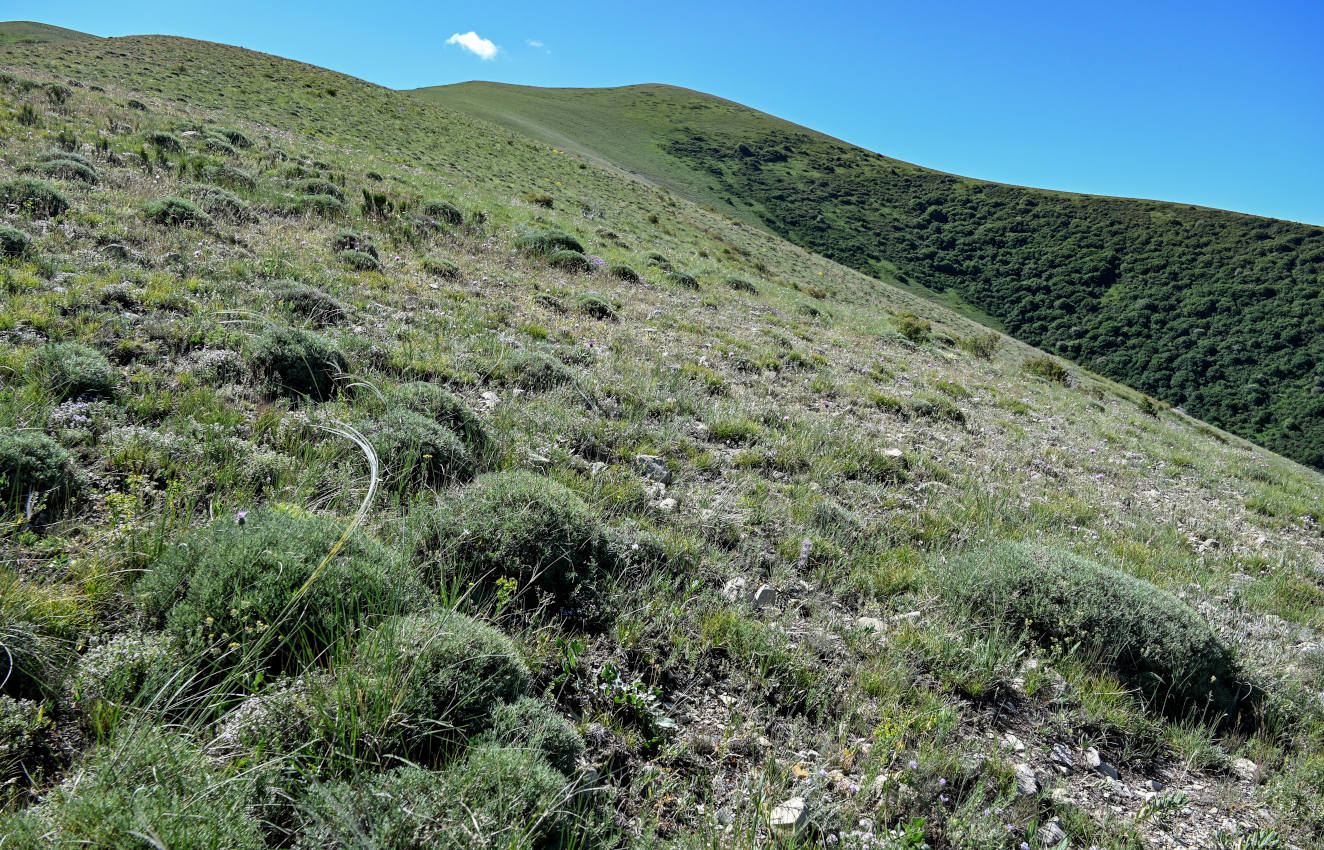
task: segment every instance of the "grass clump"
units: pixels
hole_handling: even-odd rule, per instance
[[[284,306],[292,312],[308,321],[313,327],[321,328],[342,323],[347,319],[347,313],[343,304],[331,295],[317,288],[289,280],[277,280],[268,284],[267,289],[277,304]]]
[[[205,165],[199,174],[200,178],[206,182],[240,189],[253,190],[257,188],[257,180],[253,175],[241,169],[225,164]]]
[[[910,414],[936,421],[945,421],[963,425],[967,420],[966,414],[949,398],[943,395],[925,392],[917,394],[906,402],[906,406]]]
[[[454,263],[448,260],[435,258],[425,258],[422,262],[422,268],[425,273],[446,280],[458,280],[461,275],[461,269]]]
[[[1048,356],[1041,356],[1025,359],[1022,364],[1023,370],[1027,373],[1044,379],[1051,382],[1066,385],[1070,377],[1070,372],[1058,359]]]
[[[201,209],[213,217],[237,223],[247,222],[253,220],[253,215],[248,205],[242,200],[230,192],[215,186],[199,186],[194,189],[193,196]]]
[[[665,274],[665,279],[669,282],[682,288],[694,291],[698,291],[700,287],[698,280],[692,275],[686,272],[680,271],[672,271]]]
[[[575,774],[577,761],[584,755],[586,748],[583,740],[570,723],[550,706],[532,697],[522,697],[516,701],[499,706],[493,713],[491,734],[494,739],[503,745],[527,748],[541,753],[552,767],[567,776]]]
[[[366,615],[417,611],[431,603],[416,574],[373,538],[332,519],[310,515],[296,509],[267,508],[249,513],[242,524],[228,516],[192,533],[165,549],[134,589],[134,599],[147,622],[165,629],[184,655],[221,670],[234,668],[294,672],[351,633]]]
[[[165,226],[182,226],[204,228],[212,226],[211,218],[200,208],[190,201],[175,197],[166,197],[148,203],[144,209],[146,217],[153,222]]]
[[[498,587],[498,582],[514,581],[513,595],[526,607],[536,607],[544,593],[562,614],[597,614],[591,608],[597,604],[598,584],[613,564],[605,532],[597,517],[578,495],[556,481],[525,471],[484,474],[453,503],[428,517],[414,549],[425,557],[440,553],[442,569],[460,579],[474,581],[481,586]]]
[[[380,272],[382,267],[378,259],[372,255],[362,251],[347,249],[336,252],[336,258],[345,266],[356,271],[365,272]]]
[[[67,342],[50,344],[38,350],[33,359],[32,366],[33,372],[45,389],[55,398],[61,400],[77,398],[110,398],[114,396],[118,382],[118,376],[107,358],[95,349],[80,343]]]
[[[294,197],[284,206],[286,212],[297,215],[315,215],[327,218],[339,218],[347,212],[347,206],[345,202],[330,196],[313,194]]]
[[[744,278],[732,276],[725,279],[725,281],[728,287],[735,291],[742,292],[753,295],[758,293],[757,287],[751,282]]]
[[[31,239],[25,232],[4,224],[0,224],[0,256],[21,256],[27,253],[31,245]]]
[[[959,347],[964,351],[974,357],[982,359],[990,359],[1001,343],[1002,336],[994,330],[963,338],[959,342]]]
[[[563,232],[554,230],[525,232],[516,239],[514,244],[517,249],[530,254],[541,256],[550,256],[560,251],[570,251],[583,255],[585,251],[583,244],[573,236]]]
[[[250,363],[257,374],[275,394],[294,398],[305,397],[322,402],[335,394],[337,378],[347,373],[348,364],[343,354],[325,337],[295,328],[272,326],[253,341],[250,353]]]
[[[222,128],[217,130],[217,133],[235,147],[242,149],[248,149],[253,147],[253,143],[251,139],[241,131],[233,128]]]
[[[443,486],[451,481],[468,479],[474,474],[474,462],[466,446],[454,432],[428,417],[406,409],[396,409],[360,427],[377,452],[382,465],[383,479],[397,487],[418,485],[432,487]]]
[[[321,196],[330,197],[343,204],[346,200],[343,190],[335,184],[328,181],[316,178],[311,178],[298,181],[291,187],[296,194],[303,196]]]
[[[389,398],[391,404],[424,416],[454,431],[477,454],[485,453],[492,443],[482,422],[464,401],[442,387],[425,381],[403,383],[391,391]]]
[[[672,266],[671,262],[666,256],[658,252],[648,252],[643,256],[648,266],[655,267],[665,270],[671,270]]]
[[[358,644],[353,665],[360,679],[355,689],[390,694],[396,713],[412,728],[398,737],[407,743],[405,751],[417,757],[435,753],[486,730],[497,707],[517,699],[528,687],[529,675],[509,638],[495,628],[458,612],[442,611],[392,618],[371,632]]]
[[[99,183],[99,177],[95,168],[80,157],[76,159],[71,156],[62,157],[49,159],[37,165],[36,169],[46,176],[65,180],[82,182],[92,185]]]
[[[556,268],[566,271],[584,273],[591,271],[592,265],[584,254],[571,250],[558,250],[547,256],[547,263]]]
[[[574,834],[580,817],[568,809],[568,781],[535,752],[485,745],[473,748],[465,758],[438,772],[409,766],[372,777],[366,781],[319,786],[307,798],[302,809],[303,827],[297,850],[345,850],[369,846],[383,850],[416,850],[435,846],[475,850],[481,847],[498,847],[516,850],[578,846]]]
[[[179,138],[170,133],[162,131],[155,131],[148,134],[146,138],[147,143],[161,151],[168,152],[178,152],[182,150],[182,143]]]
[[[208,152],[215,153],[232,158],[238,156],[238,151],[224,138],[217,136],[207,136],[203,141],[203,145]]]
[[[587,293],[578,297],[575,302],[577,312],[595,319],[610,321],[616,321],[618,317],[615,307],[610,301],[601,295],[594,293]]]
[[[0,428],[0,498],[7,514],[26,513],[44,500],[48,507],[62,506],[75,497],[82,487],[82,478],[70,454],[54,440],[38,431]]]
[[[329,242],[332,251],[339,252],[347,250],[359,252],[370,255],[374,259],[380,259],[377,248],[367,236],[355,230],[343,229],[333,235]]]
[[[137,728],[101,748],[38,805],[0,819],[0,832],[7,836],[6,847],[25,848],[50,847],[107,850],[154,847],[259,849],[266,846],[258,822],[248,814],[250,781],[213,763],[196,744],[178,732]]]
[[[424,202],[421,208],[422,214],[434,220],[452,226],[460,226],[463,222],[463,215],[460,209],[449,201],[435,199]]]
[[[502,362],[494,371],[494,377],[506,383],[510,383],[528,391],[541,391],[551,389],[560,385],[573,382],[574,378],[573,373],[562,363],[544,352],[536,351],[518,353],[509,359]]]
[[[1017,627],[1024,627],[1043,646],[1064,650],[1075,645],[1144,694],[1156,708],[1175,717],[1194,710],[1214,719],[1236,715],[1240,701],[1237,670],[1232,655],[1201,616],[1182,601],[1144,581],[1063,550],[1027,543],[1009,542],[970,552],[951,561],[944,580],[947,595],[962,605]]]
[[[0,181],[0,206],[8,207],[10,211],[34,217],[57,218],[70,208],[69,200],[54,187],[42,181],[28,178],[18,178]]]
[[[622,281],[635,283],[639,282],[641,278],[637,271],[628,265],[620,264],[613,264],[608,269],[608,275],[614,278]]]

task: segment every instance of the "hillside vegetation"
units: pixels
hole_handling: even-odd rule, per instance
[[[1043,847],[1308,847],[1324,841],[1324,507],[1320,474],[934,304],[555,145],[330,71],[224,46],[163,36],[0,47],[0,847],[11,848],[480,848]]]
[[[41,23],[25,21],[0,22],[0,44],[31,44],[63,41],[94,40],[99,37],[85,33]]]
[[[1003,185],[948,175],[890,159],[718,98],[668,86],[641,86],[596,90],[562,90],[470,83],[422,91],[439,102],[559,143],[571,138],[581,149],[781,235],[793,242],[870,275],[949,292],[993,317],[1011,334],[1318,468],[1324,468],[1324,228],[1172,203],[1070,194]]]

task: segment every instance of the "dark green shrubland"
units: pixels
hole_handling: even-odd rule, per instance
[[[57,218],[70,208],[69,200],[56,189],[45,182],[28,178],[20,178],[0,181],[0,206],[7,207],[17,213],[36,218]]]

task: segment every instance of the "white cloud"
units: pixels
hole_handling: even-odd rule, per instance
[[[540,48],[544,47],[544,43],[540,41],[529,39],[531,40],[526,40],[526,44],[530,47],[535,48]]]
[[[494,58],[500,49],[491,41],[478,36],[476,32],[471,31],[465,34],[455,33],[445,43],[449,45],[455,44],[485,60],[490,60]]]

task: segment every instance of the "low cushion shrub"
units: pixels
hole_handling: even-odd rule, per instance
[[[155,223],[167,226],[183,226],[203,228],[210,227],[212,223],[210,217],[200,208],[190,201],[174,197],[166,197],[147,204],[144,209],[146,217]]]
[[[317,178],[311,178],[298,181],[292,187],[297,194],[306,196],[317,195],[331,197],[343,203],[345,199],[345,195],[342,189],[333,183]]]
[[[581,242],[574,237],[561,231],[551,230],[525,232],[515,240],[515,247],[527,253],[544,256],[549,256],[559,251],[573,251],[582,255],[585,249]]]
[[[607,298],[595,293],[587,293],[578,297],[575,302],[576,310],[582,314],[597,319],[611,321],[616,321],[618,317],[615,307]]]
[[[571,250],[558,250],[547,256],[547,262],[552,266],[563,270],[582,273],[590,271],[592,267],[588,259],[584,254]]]
[[[641,278],[637,271],[628,265],[620,264],[614,264],[609,267],[608,274],[616,279],[628,282],[639,282]]]
[[[373,446],[379,457],[383,479],[394,487],[428,486],[439,487],[456,480],[467,480],[474,475],[474,461],[466,446],[455,432],[434,420],[408,409],[393,409],[379,418],[363,424],[360,429]]]
[[[422,267],[425,272],[436,277],[448,280],[458,280],[461,275],[461,269],[454,263],[447,260],[435,258],[425,258],[422,262]]]
[[[411,612],[425,608],[431,601],[416,573],[375,540],[360,531],[349,533],[342,522],[289,509],[270,508],[250,512],[242,525],[231,518],[216,521],[166,548],[134,588],[134,600],[149,624],[166,629],[187,659],[197,659],[219,672],[236,667],[293,672],[353,632],[367,615]]]
[[[81,489],[82,479],[69,453],[53,439],[38,431],[0,428],[0,478],[3,488],[0,492],[0,501],[6,514],[22,513],[26,510],[30,494],[36,498],[45,497],[47,507],[63,505]]]
[[[336,298],[317,288],[289,280],[277,280],[269,283],[266,287],[276,303],[284,306],[292,312],[305,319],[315,327],[320,328],[343,323],[347,317],[346,309]]]
[[[459,226],[463,221],[463,215],[460,209],[450,202],[439,199],[425,201],[421,209],[422,213],[431,218],[452,226]]]
[[[501,362],[494,371],[494,377],[506,383],[514,384],[525,390],[534,391],[547,390],[574,380],[573,373],[560,361],[543,352],[537,351],[526,351],[517,353]]]
[[[440,386],[420,381],[402,384],[394,388],[389,395],[389,403],[422,415],[447,427],[459,435],[475,454],[482,454],[488,450],[491,441],[481,420],[463,400]]]
[[[541,753],[552,767],[568,776],[575,774],[578,759],[586,752],[584,741],[569,722],[550,706],[532,697],[522,697],[516,701],[498,706],[493,713],[491,733],[494,740],[506,746],[524,747]]]
[[[293,398],[305,397],[318,401],[326,400],[335,394],[337,378],[346,373],[349,365],[343,354],[326,337],[294,328],[275,326],[267,329],[253,341],[250,353],[250,365],[274,393]]]
[[[671,271],[665,276],[667,281],[683,288],[696,291],[700,289],[699,281],[691,274],[681,271]]]
[[[354,270],[364,272],[375,272],[381,270],[381,265],[378,259],[366,252],[355,250],[342,250],[336,253],[336,258],[344,265]]]
[[[945,575],[946,594],[963,605],[1017,627],[1025,627],[1041,645],[1063,647],[1077,645],[1113,671],[1167,714],[1179,715],[1192,710],[1208,711],[1212,716],[1236,713],[1238,702],[1238,675],[1233,656],[1201,616],[1178,598],[1131,575],[1059,549],[1022,542],[1008,542],[972,551],[951,561]]]
[[[7,225],[0,224],[0,256],[21,256],[29,250],[31,243],[30,237],[24,232]]]
[[[95,398],[109,398],[114,396],[118,380],[118,376],[108,359],[97,350],[79,343],[67,342],[50,344],[39,349],[33,359],[33,372],[44,387],[58,400],[84,397]]]
[[[592,841],[582,845],[575,834],[584,828],[581,818],[569,808],[568,781],[535,752],[483,744],[440,772],[407,766],[360,781],[317,786],[305,799],[301,807],[302,827],[295,847],[301,850],[347,850],[369,846],[381,850],[420,850],[445,847],[466,850],[501,847],[510,850],[548,850],[559,847],[596,846]]]
[[[574,491],[549,478],[525,471],[483,474],[451,504],[440,507],[426,519],[413,547],[419,560],[435,560],[432,572],[439,580],[438,569],[489,588],[499,579],[516,580],[516,597],[527,607],[537,606],[545,593],[558,609],[551,613],[600,615],[593,607],[599,604],[599,584],[614,564],[604,529],[597,516]]]
[[[68,199],[55,188],[42,181],[26,178],[19,178],[0,181],[0,206],[8,207],[16,212],[36,217],[55,218],[63,214],[70,206]]]

